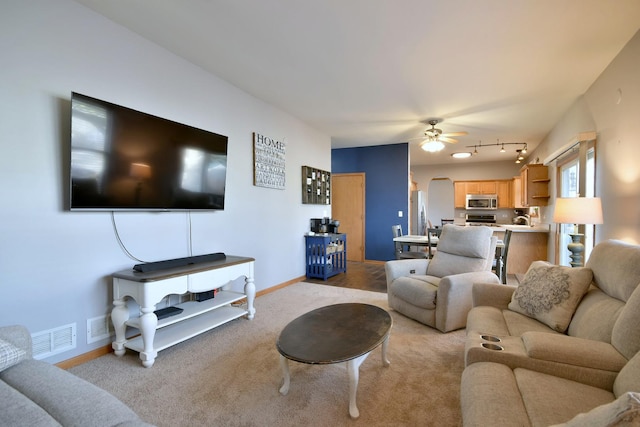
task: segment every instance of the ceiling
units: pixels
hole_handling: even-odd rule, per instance
[[[469,160],[453,160],[449,154],[454,151],[474,151],[467,145],[527,142],[530,153],[570,107],[589,87],[640,28],[640,0],[396,0],[75,0],[255,96],[287,112],[332,137],[332,148],[352,147],[410,142],[411,165],[514,159],[516,146],[506,146],[507,153],[498,153],[498,147],[485,147]],[[457,138],[459,142],[436,154],[424,152],[417,147],[431,117],[445,120],[437,126],[445,132],[465,131],[469,134]]]

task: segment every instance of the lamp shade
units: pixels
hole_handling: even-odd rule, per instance
[[[132,163],[130,167],[130,176],[137,179],[147,179],[151,177],[151,168],[149,165],[142,163]]]
[[[580,197],[574,198],[557,198],[555,202],[555,207],[553,219],[555,223],[574,224],[602,224],[603,222],[601,199],[597,197],[594,198]]]

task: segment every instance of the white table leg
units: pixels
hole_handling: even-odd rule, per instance
[[[125,323],[129,318],[129,313],[125,299],[115,299],[113,302],[114,307],[111,313],[111,319],[114,327],[115,335],[115,340],[112,344],[112,349],[113,347],[116,356],[123,356],[126,352],[124,345],[126,341],[126,328]]]
[[[283,395],[287,395],[288,391],[289,391],[290,381],[290,373],[287,358],[283,357],[285,356],[280,355],[280,363],[283,373],[283,384],[279,390],[279,392]]]
[[[382,344],[382,362],[384,367],[388,367],[390,364],[390,362],[387,356],[387,352],[390,334],[389,333],[385,339]]]
[[[248,313],[247,317],[250,321],[253,319],[256,311],[254,307],[255,291],[255,286],[253,277],[246,277],[245,281],[245,285],[244,289],[247,300],[247,309]]]
[[[356,404],[356,397],[359,379],[359,368],[366,358],[368,357],[369,353],[363,355],[351,360],[347,361],[347,371],[349,379],[349,413],[352,418],[357,419],[359,416],[359,411]]]
[[[155,306],[143,307],[141,309],[142,314],[140,318],[140,329],[143,342],[143,350],[139,355],[141,361],[144,367],[151,367],[154,363],[157,353],[153,347],[156,329],[158,321],[154,312]]]

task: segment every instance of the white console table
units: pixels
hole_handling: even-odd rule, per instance
[[[139,272],[132,270],[123,270],[112,275],[113,281],[114,307],[111,315],[116,337],[112,346],[117,356],[125,355],[125,347],[138,352],[144,367],[152,366],[159,351],[245,315],[251,320],[255,314],[254,258],[227,256],[223,260],[199,263],[186,266],[148,272]],[[204,292],[221,288],[214,298],[200,302],[188,301],[176,306],[183,309],[182,313],[159,320],[154,313],[156,304],[169,294],[179,294]],[[140,316],[130,318],[127,296],[136,301],[140,307]],[[243,276],[245,277],[244,293],[231,291],[230,282]],[[141,335],[130,339],[126,338],[126,327],[139,328]],[[246,309],[231,303],[247,298]]]

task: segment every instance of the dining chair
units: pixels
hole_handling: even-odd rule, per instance
[[[427,229],[428,253],[428,258],[433,258],[433,256],[437,250],[437,246],[440,236],[442,232],[442,228],[429,228]]]
[[[492,267],[492,271],[498,276],[502,284],[507,284],[507,267],[508,253],[509,245],[512,233],[512,230],[506,230],[503,238],[503,242],[504,246],[502,247],[499,255],[493,261]]]

